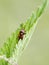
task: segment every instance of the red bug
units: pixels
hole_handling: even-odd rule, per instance
[[[23,38],[26,33],[24,29],[20,30],[18,37],[19,39],[20,41],[20,39],[23,40]]]

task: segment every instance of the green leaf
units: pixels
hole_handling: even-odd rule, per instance
[[[35,13],[32,13],[32,16],[24,23],[20,24],[20,27],[13,33],[12,34],[7,40],[4,44],[2,48],[0,48],[0,55],[5,55],[8,60],[10,57],[11,61],[13,59],[16,63],[19,57],[23,52],[23,51],[28,44],[31,38],[31,36],[32,36],[36,26],[38,22],[39,21],[37,21],[39,17],[40,17],[44,10],[47,3],[47,0],[45,0],[43,4],[39,7]],[[18,36],[21,29],[23,29],[27,32],[26,33],[24,36],[23,40],[20,39],[19,41]],[[11,65],[6,61],[4,60],[0,60],[0,65]],[[2,63],[3,64],[1,64],[1,63]]]

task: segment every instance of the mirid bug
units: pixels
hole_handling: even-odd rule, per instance
[[[26,33],[24,29],[20,30],[18,37],[19,41],[20,39],[23,40],[23,38]]]

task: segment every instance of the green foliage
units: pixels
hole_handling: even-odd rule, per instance
[[[5,57],[7,58],[13,58],[16,63],[19,57],[20,56],[27,45],[32,35],[37,24],[37,19],[40,17],[44,10],[47,3],[47,0],[45,0],[41,7],[38,8],[35,14],[34,12],[31,17],[30,16],[30,20],[29,18],[25,23],[20,24],[20,27],[10,36],[4,44],[2,48],[0,48],[0,56],[3,55],[7,56]],[[21,40],[18,39],[18,35],[21,29],[23,29],[27,32],[26,33],[24,36],[23,40],[19,39]],[[10,65],[8,62],[3,59],[1,60],[0,61],[0,65]],[[11,60],[12,60],[13,59],[11,59]]]

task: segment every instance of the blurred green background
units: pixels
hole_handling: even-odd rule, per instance
[[[25,22],[29,17],[32,13],[32,12],[37,10],[38,7],[42,4],[43,0],[0,0],[0,48],[2,46],[4,42],[11,34],[11,33],[15,31],[20,24],[21,22]],[[49,65],[49,4],[46,8],[46,9],[39,20],[39,23],[38,23],[33,35],[30,41],[28,46],[24,51],[24,52],[20,58],[18,64],[21,65]]]

